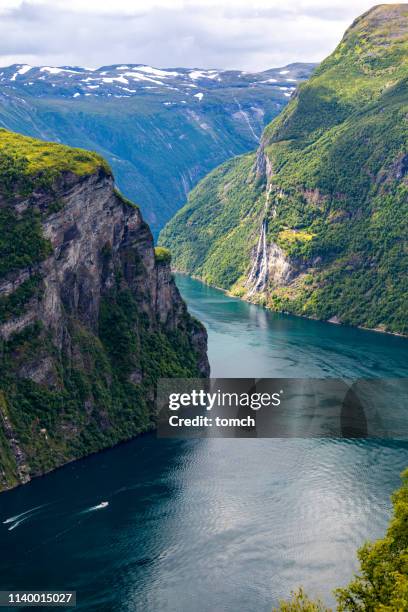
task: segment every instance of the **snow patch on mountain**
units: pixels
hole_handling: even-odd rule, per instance
[[[137,72],[131,71],[133,72],[125,72],[124,75],[135,80],[139,80],[151,82],[161,85],[165,85],[162,81],[155,79],[153,79]]]
[[[103,77],[102,81],[105,83],[111,83],[118,82],[126,84],[129,84],[129,81],[122,76],[118,76],[120,77]]]
[[[68,68],[52,67],[45,66],[40,68],[40,72],[47,72],[50,74],[58,74],[66,72],[67,73],[74,73],[75,75],[79,71]]]
[[[180,76],[180,73],[174,71],[170,71],[154,68],[150,66],[141,66],[136,68],[136,70],[144,72],[153,75],[163,77]]]
[[[189,77],[193,80],[204,79],[215,79],[219,76],[219,72],[215,70],[203,71],[205,70],[194,70],[189,73]]]
[[[5,93],[9,89],[21,92],[29,86],[33,95],[66,98],[76,98],[90,94],[94,97],[127,96],[152,96],[163,97],[162,102],[174,100],[174,104],[186,104],[201,101],[205,98],[207,103],[211,103],[213,96],[220,90],[228,91],[229,88],[244,87],[270,88],[271,97],[276,97],[277,104],[284,99],[284,92],[291,92],[294,88],[289,86],[301,81],[310,73],[310,65],[296,64],[283,68],[272,69],[258,73],[251,73],[243,71],[189,68],[162,69],[142,64],[126,64],[107,66],[95,69],[89,69],[76,66],[41,66],[37,67],[26,64],[18,64],[2,68],[0,74],[0,85]],[[251,133],[253,129],[250,116],[240,111],[241,115]]]
[[[17,76],[19,75],[23,75],[25,74],[32,69],[32,66],[27,64],[26,64],[22,66],[13,74],[13,75],[10,80],[13,81],[15,81]]]

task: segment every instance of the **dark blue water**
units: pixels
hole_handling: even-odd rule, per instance
[[[408,445],[398,442],[313,440],[202,439],[185,441],[157,440],[152,434],[68,466],[0,497],[0,521],[35,508],[12,523],[0,524],[0,589],[69,589],[78,591],[78,607],[82,610],[128,610],[144,612],[269,612],[275,602],[300,584],[329,601],[331,589],[349,580],[356,565],[355,551],[366,539],[382,536],[390,513],[389,495],[399,484],[399,474],[408,463]],[[186,277],[178,277],[178,284],[193,313],[206,324],[209,334],[209,353],[214,376],[360,377],[407,376],[408,340],[275,314],[230,298]],[[91,509],[105,499],[110,502],[107,508]]]

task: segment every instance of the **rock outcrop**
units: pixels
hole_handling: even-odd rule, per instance
[[[11,191],[4,188],[0,202],[0,214],[7,215],[6,241],[13,224],[18,228],[30,214],[37,233],[19,249],[24,250],[9,269],[1,258],[14,249],[12,242],[0,246],[0,350],[2,365],[0,379],[0,489],[14,486],[63,463],[113,444],[154,427],[154,385],[160,376],[205,376],[210,373],[206,352],[206,332],[202,325],[191,318],[173,280],[168,262],[155,257],[152,235],[139,210],[115,189],[112,175],[102,162],[93,168],[82,174],[67,168],[45,181],[41,170],[31,177],[31,190],[21,189],[17,180]],[[35,142],[21,137],[20,147]],[[43,245],[41,256],[35,255]]]

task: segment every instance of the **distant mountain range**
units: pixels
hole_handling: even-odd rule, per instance
[[[251,150],[257,145],[263,129],[287,104],[298,83],[308,78],[315,65],[297,63],[257,73],[236,71],[177,68],[161,69],[138,64],[104,66],[96,70],[70,66],[56,67],[49,66],[35,67],[23,64],[0,68],[0,126],[28,135],[97,151],[110,162],[121,190],[129,197],[139,203],[146,219],[155,234],[184,202],[189,191],[209,171],[230,157]]]

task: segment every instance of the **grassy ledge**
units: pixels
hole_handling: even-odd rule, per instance
[[[171,261],[171,254],[170,250],[164,247],[159,246],[154,248],[155,254],[155,258],[156,262],[161,263],[170,263]]]
[[[45,179],[50,180],[63,172],[70,172],[78,176],[85,176],[90,175],[102,169],[109,175],[111,175],[110,167],[102,157],[95,153],[50,142],[43,141],[25,136],[0,128],[0,188],[4,195],[8,193],[16,186],[23,187],[23,192],[31,188]]]

